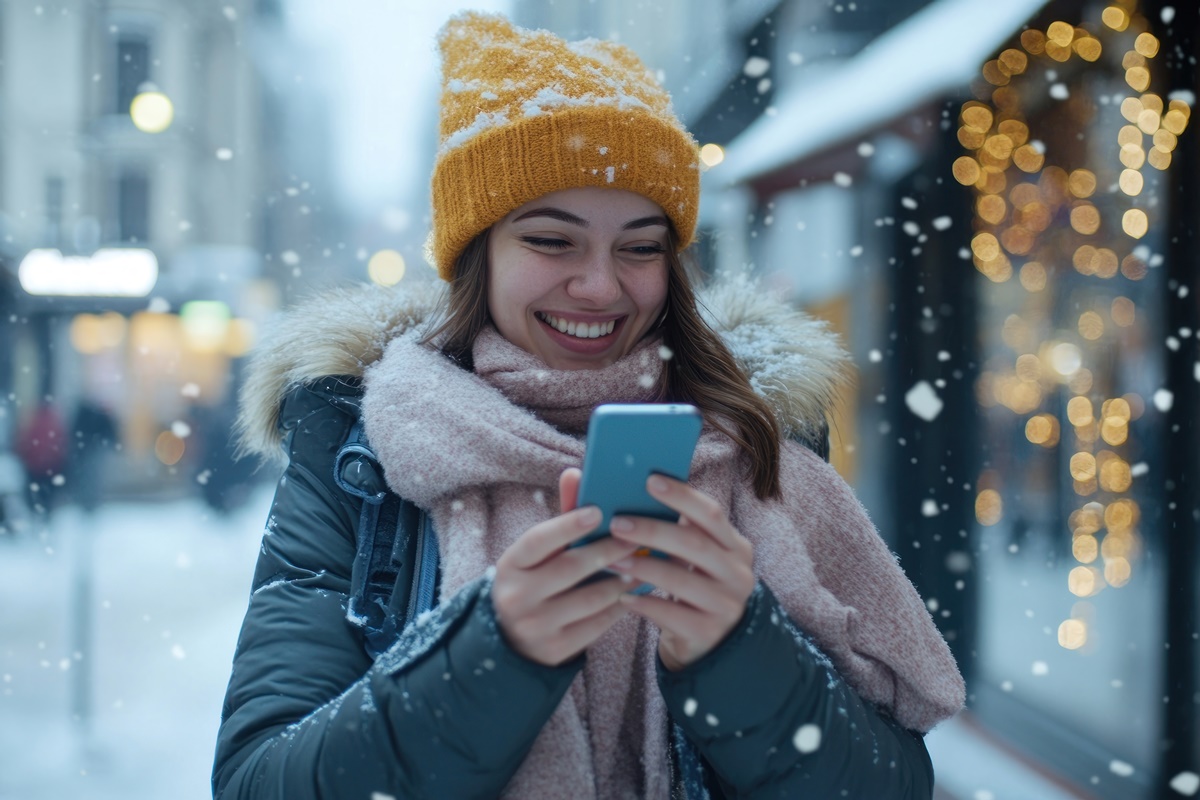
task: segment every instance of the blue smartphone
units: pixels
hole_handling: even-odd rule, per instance
[[[694,451],[702,426],[702,417],[698,408],[687,404],[608,404],[597,406],[590,419],[578,498],[578,506],[593,504],[601,509],[602,520],[598,528],[574,544],[580,546],[609,535],[609,526],[614,515],[636,515],[677,522],[679,514],[650,496],[646,489],[646,481],[651,474],[662,474],[683,481],[687,481]],[[643,593],[653,588],[644,583],[636,591]],[[649,551],[651,555],[666,557],[659,553]]]

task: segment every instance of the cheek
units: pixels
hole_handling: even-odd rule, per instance
[[[665,303],[667,294],[667,269],[665,265],[660,268],[645,271],[636,275],[627,285],[627,291],[643,314],[652,314],[655,318]]]

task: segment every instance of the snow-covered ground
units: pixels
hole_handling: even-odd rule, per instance
[[[72,508],[65,509],[42,535],[28,531],[17,537],[0,537],[0,798],[4,800],[174,798],[182,800],[210,798],[209,775],[222,698],[270,496],[269,488],[257,491],[248,505],[227,519],[217,517],[198,501],[109,505],[89,520]],[[88,554],[79,537],[90,536],[92,590],[86,604],[92,616],[92,653],[77,653],[74,573]],[[91,714],[86,723],[72,718],[80,677],[92,688]]]

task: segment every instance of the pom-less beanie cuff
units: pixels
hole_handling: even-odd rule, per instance
[[[444,65],[441,105],[441,146],[432,177],[433,226],[429,243],[430,254],[442,279],[452,280],[456,258],[473,238],[520,206],[556,190],[581,187],[615,188],[636,192],[659,204],[674,226],[681,249],[694,238],[699,203],[700,169],[697,143],[672,114],[669,97],[630,50],[614,43],[591,40],[569,43],[545,31],[530,31],[515,27],[502,17],[471,12],[451,18],[438,37]]]

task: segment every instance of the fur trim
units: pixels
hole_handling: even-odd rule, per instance
[[[369,285],[327,290],[295,306],[278,319],[251,357],[240,397],[237,428],[242,452],[273,458],[280,456],[279,403],[290,388],[330,375],[362,376],[392,339],[431,320],[442,301],[446,285],[432,282],[416,282],[387,289]],[[813,440],[820,435],[840,388],[851,375],[849,358],[826,323],[797,310],[744,276],[726,276],[696,294],[707,322],[719,333],[750,380],[751,386],[773,409],[785,435]]]

